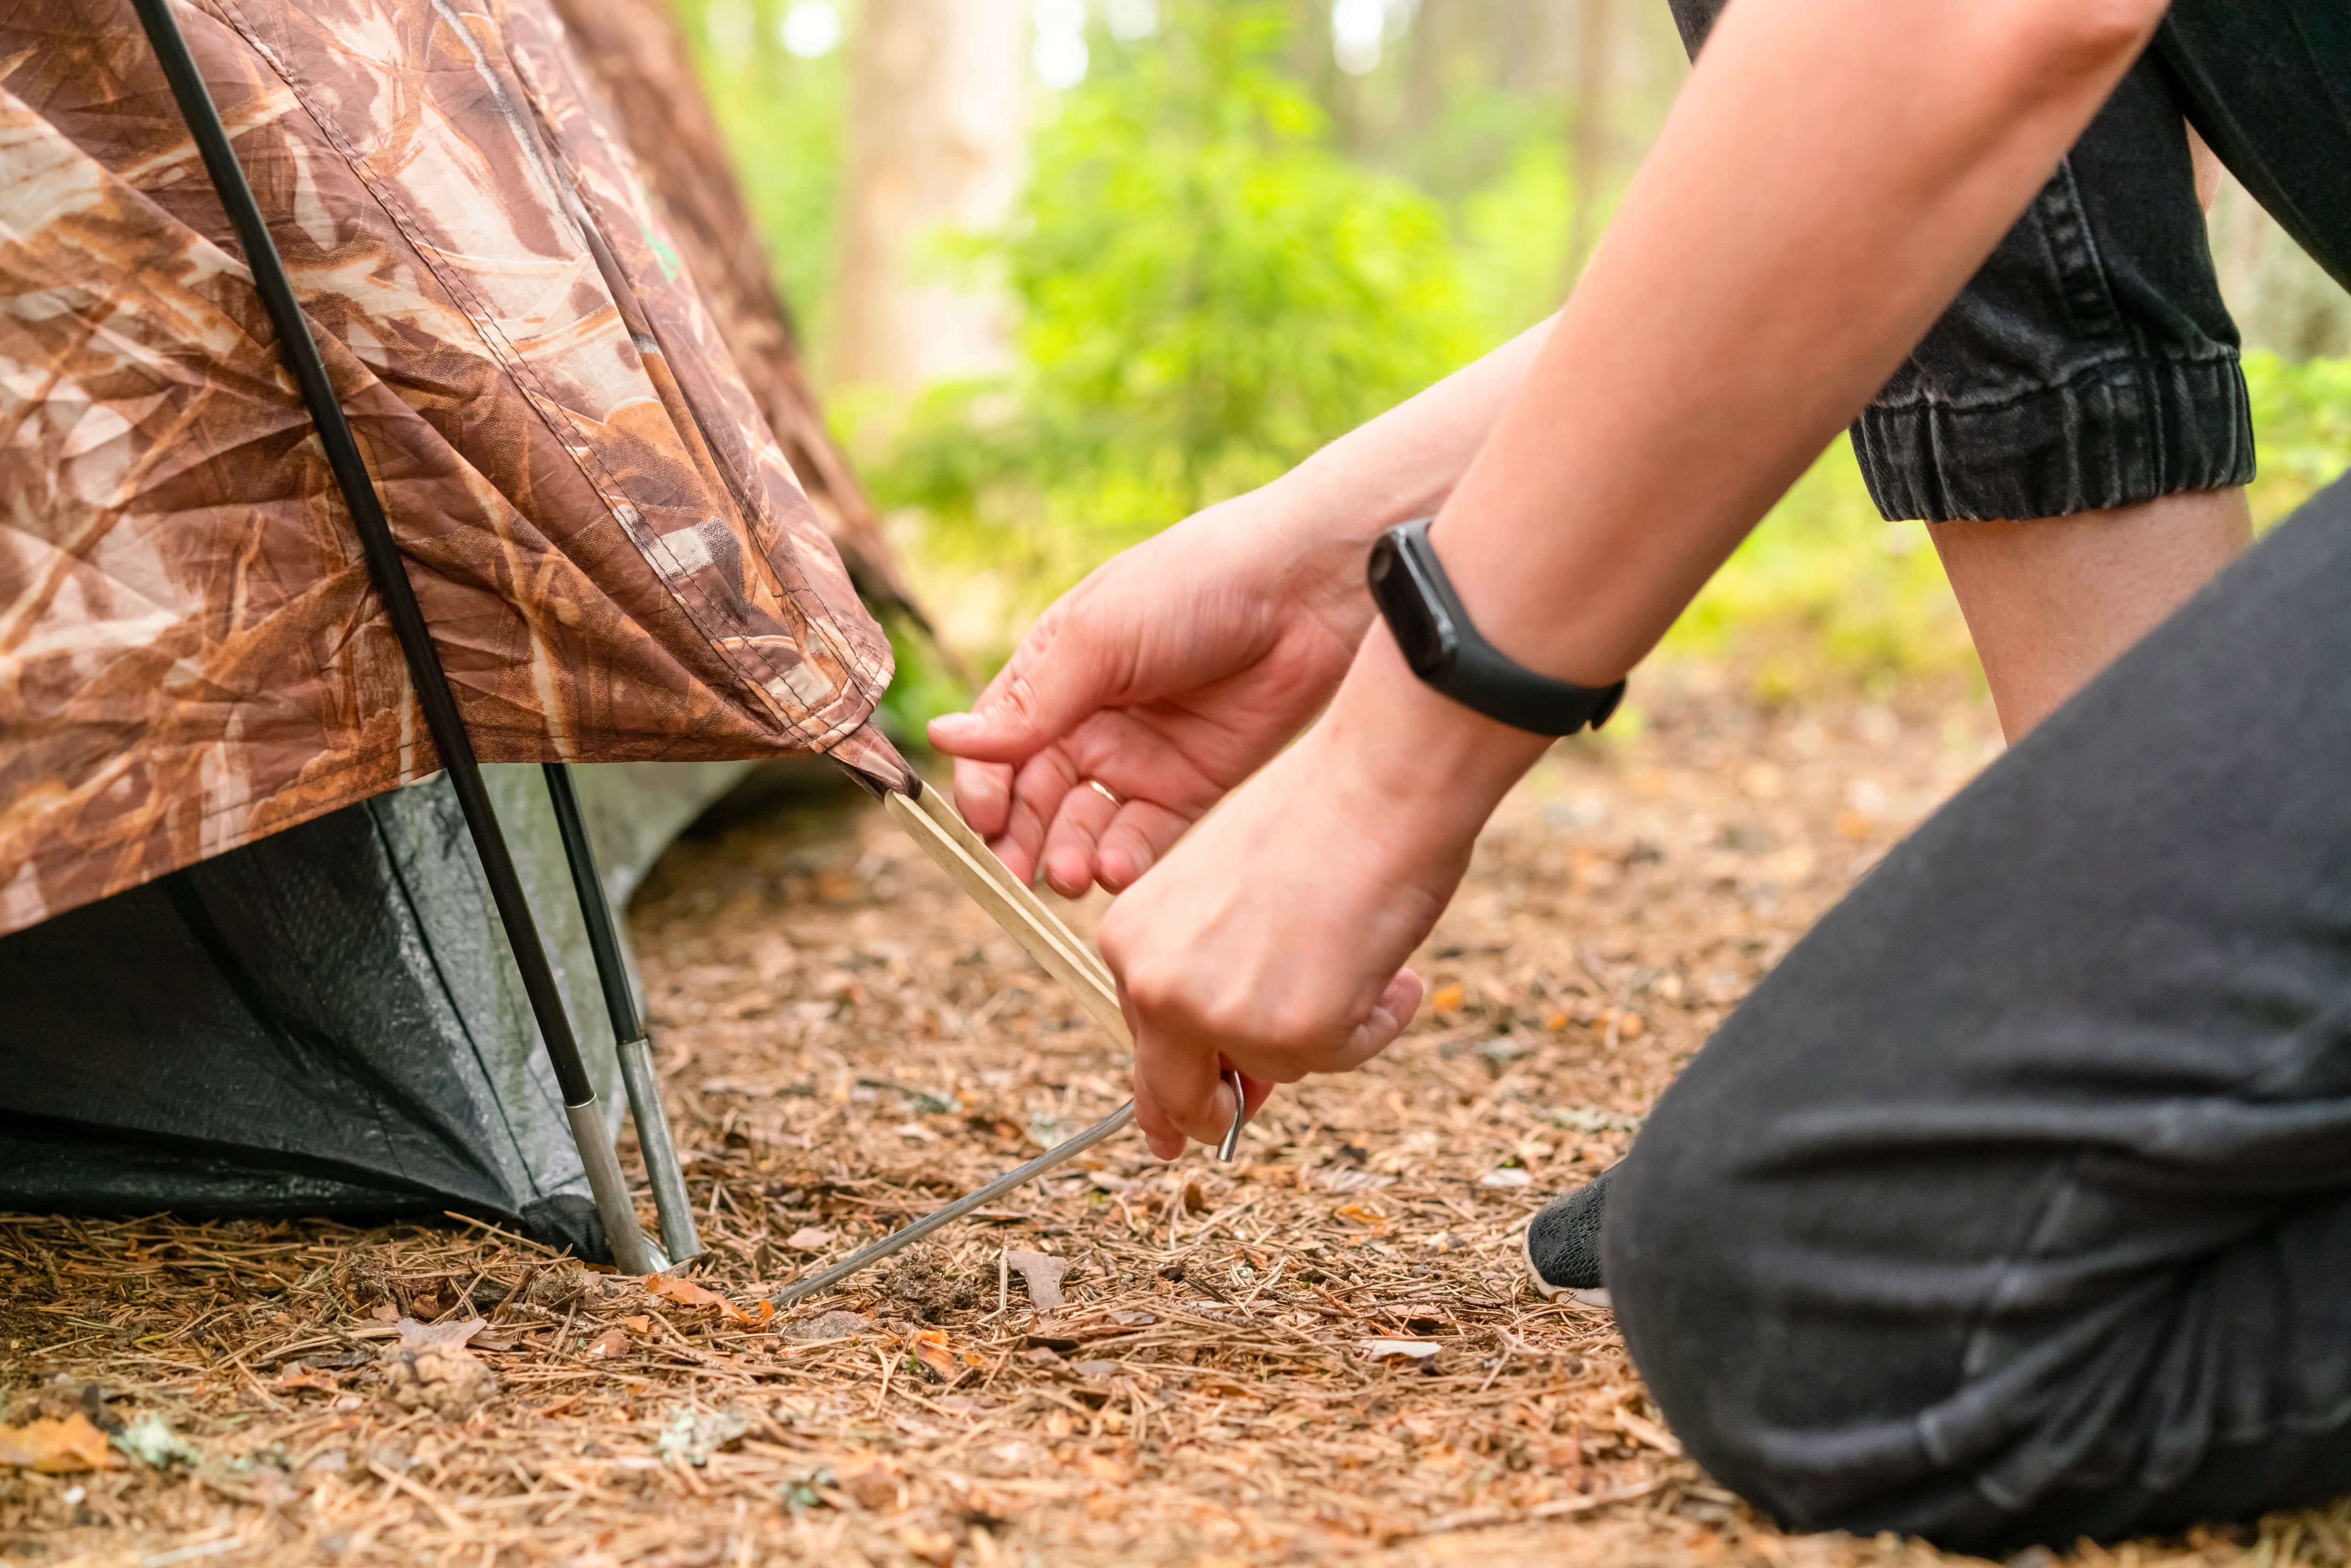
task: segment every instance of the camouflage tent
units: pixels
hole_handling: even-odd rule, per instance
[[[179,9],[373,470],[483,761],[696,760],[822,751],[883,770],[896,765],[864,730],[892,659],[703,302],[600,88],[545,0],[201,0]],[[9,433],[0,479],[0,930],[10,930],[426,774],[438,767],[335,487],[190,141],[128,7],[86,0],[26,0],[0,18],[1,416]]]
[[[181,0],[172,7],[256,192],[385,506],[475,749],[484,762],[699,763],[820,753],[873,782],[903,787],[906,767],[871,722],[892,671],[889,644],[860,602],[828,532],[850,545],[870,590],[904,597],[844,468],[823,440],[681,49],[654,0],[559,8],[540,0]],[[431,812],[377,798],[440,767],[308,413],[286,371],[229,224],[127,0],[26,0],[0,14],[0,932],[17,953],[37,926],[278,834],[367,808],[386,888],[399,881],[404,833],[429,848]],[[465,1127],[409,1106],[430,1142],[479,1163]],[[280,1064],[290,1082],[353,1044],[305,1037]],[[263,1165],[300,1161],[264,1115],[247,1121]],[[344,1075],[360,1120],[413,1092],[369,1089]]]

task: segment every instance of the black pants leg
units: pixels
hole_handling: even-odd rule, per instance
[[[2305,70],[2284,93],[2272,71],[2255,84],[2247,59],[2257,36],[2238,16],[2244,7],[2318,6],[2324,0],[2177,0],[2178,8],[2199,7],[2196,34],[2138,60],[1998,246],[1854,423],[1852,436],[1863,476],[1884,516],[1933,520],[2040,518],[2136,504],[2175,493],[2244,485],[2255,472],[2249,399],[2239,364],[2237,332],[2220,296],[2194,182],[2186,124],[2191,117],[2215,120],[2198,105],[2261,98],[2283,119],[2316,125],[2332,111],[2321,95],[2324,70]],[[1687,46],[1696,54],[1726,0],[1668,0]],[[2262,142],[2300,191],[2321,163]],[[2197,61],[2203,96],[2188,90],[2170,61]]]
[[[2351,481],[2322,494],[1920,828],[1788,956],[1663,1098],[1615,1182],[1604,1235],[1607,1277],[1631,1354],[1689,1451],[1722,1480],[1792,1526],[1904,1531],[1973,1551],[2167,1529],[2315,1501],[2351,1489]]]

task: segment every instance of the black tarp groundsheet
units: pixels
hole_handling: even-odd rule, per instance
[[[456,1210],[510,1225],[601,1260],[607,1251],[555,1084],[451,788],[436,774],[0,939],[0,1208],[26,1210],[366,1215]],[[620,1115],[614,1045],[539,768],[495,766],[485,771],[601,1096]],[[580,765],[574,773],[611,897],[618,909],[670,839],[751,766],[726,763]]]

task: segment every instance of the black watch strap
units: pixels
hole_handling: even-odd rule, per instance
[[[1371,593],[1415,673],[1427,685],[1467,707],[1506,724],[1539,734],[1560,736],[1604,723],[1625,694],[1624,680],[1604,688],[1583,687],[1548,677],[1522,667],[1486,641],[1470,621],[1426,538],[1432,517],[1390,528],[1374,543],[1367,567]]]

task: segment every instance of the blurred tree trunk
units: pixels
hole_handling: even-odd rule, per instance
[[[1407,136],[1426,136],[1439,125],[1445,108],[1448,84],[1446,78],[1446,53],[1454,41],[1456,9],[1461,0],[1423,0],[1412,30],[1405,43],[1408,52],[1401,123]]]
[[[1562,84],[1565,61],[1566,9],[1556,0],[1500,0],[1491,7],[1490,29],[1495,53],[1493,78],[1510,91],[1534,95],[1556,90]]]
[[[2351,296],[2318,266],[2233,178],[2224,176],[2210,221],[2211,244],[2223,296],[2248,348],[2268,348],[2294,359],[2351,354]]]
[[[851,101],[830,376],[834,383],[909,393],[935,379],[999,370],[1009,359],[1009,310],[1000,294],[945,275],[934,249],[946,233],[990,229],[1006,221],[1020,188],[1029,124],[1028,28],[1023,0],[864,0],[852,46]]]
[[[673,7],[666,0],[554,0],[568,33],[625,128],[654,202],[722,339],[869,607],[907,614],[927,628],[929,623],[850,464],[831,438],[804,372],[803,357],[789,312],[776,289],[768,257]]]
[[[1572,288],[1598,234],[1601,200],[1614,148],[1611,117],[1614,48],[1614,0],[1582,0],[1576,45],[1573,117],[1569,152],[1573,207],[1564,282]]]

